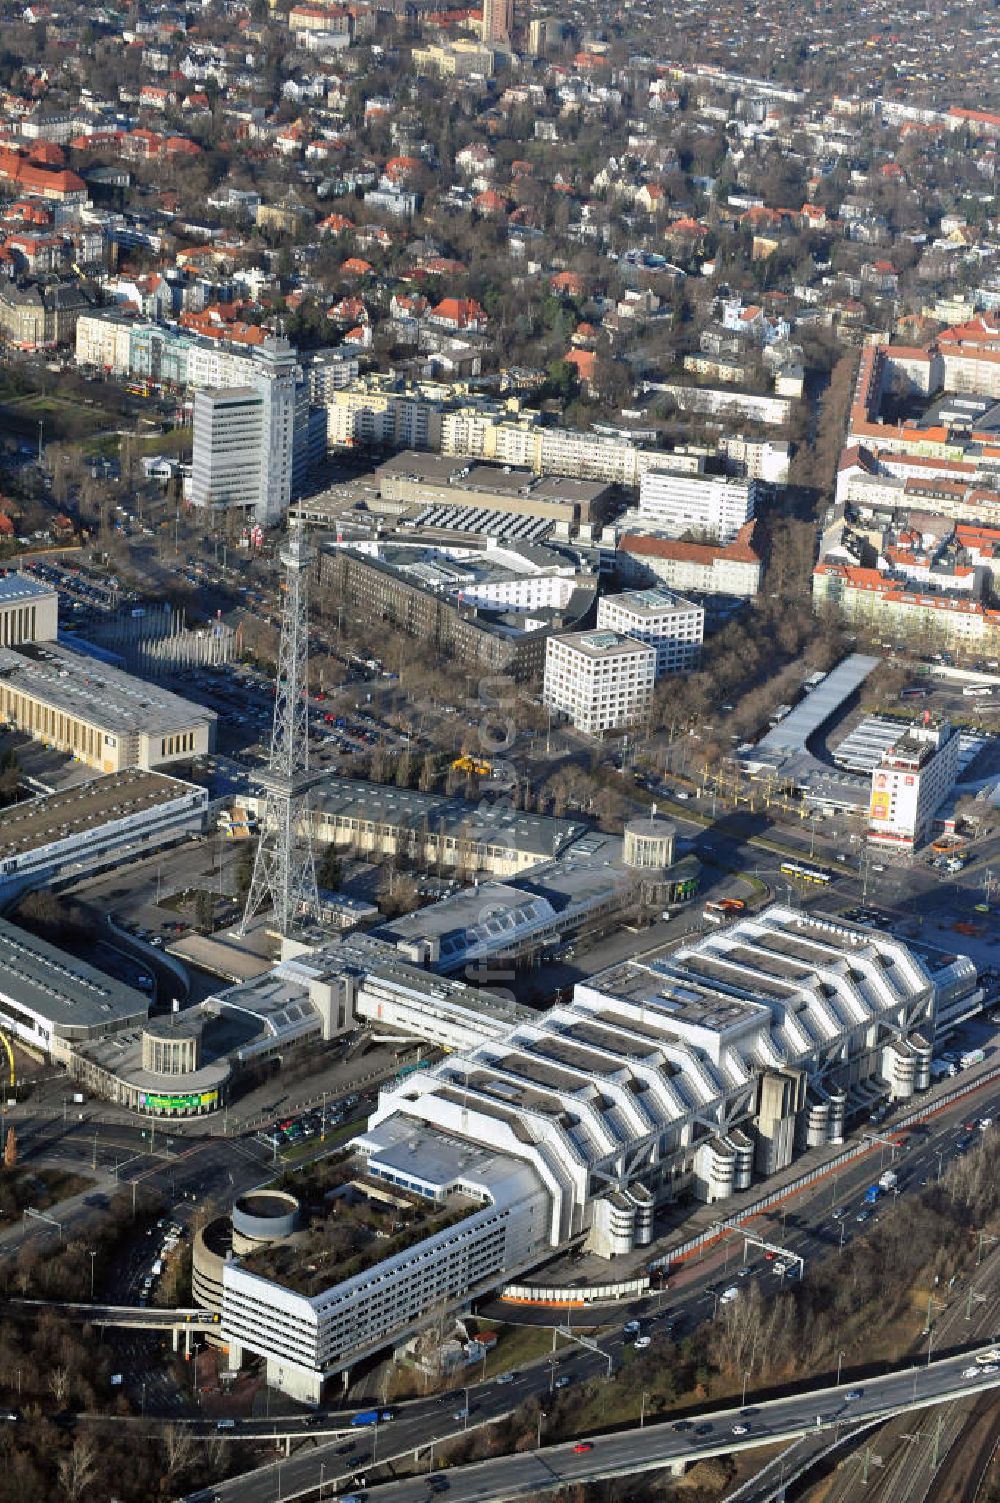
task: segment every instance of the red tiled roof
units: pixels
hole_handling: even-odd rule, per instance
[[[753,546],[755,523],[751,521],[743,525],[733,540],[727,545],[695,543],[643,534],[626,534],[621,538],[620,548],[635,555],[661,558],[710,565],[718,558],[736,562],[761,563],[761,556]]]

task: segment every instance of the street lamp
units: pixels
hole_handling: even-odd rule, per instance
[[[642,1391],[641,1396],[640,1419],[640,1428],[644,1428],[644,1423],[645,1407],[648,1396],[647,1391]]]
[[[843,1350],[838,1353],[837,1374],[835,1387],[836,1386],[840,1387],[842,1363],[845,1353]]]
[[[320,1475],[319,1498],[319,1503],[322,1503],[325,1480],[325,1461],[320,1461]]]
[[[744,1407],[746,1403],[746,1395],[748,1380],[751,1375],[749,1371],[744,1371],[743,1376],[742,1394],[741,1403],[741,1407]]]
[[[89,1250],[88,1254],[91,1260],[90,1297],[91,1304],[94,1304],[95,1290],[95,1266],[96,1250]]]

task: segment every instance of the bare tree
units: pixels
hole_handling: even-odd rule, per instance
[[[61,1405],[65,1402],[70,1386],[70,1373],[67,1367],[61,1365],[53,1368],[48,1377],[48,1386],[57,1404]]]
[[[94,1480],[97,1471],[95,1442],[90,1437],[80,1436],[74,1442],[71,1451],[59,1460],[57,1468],[60,1483],[68,1503],[76,1503],[85,1496]]]
[[[167,1476],[172,1479],[179,1477],[191,1464],[194,1454],[194,1443],[190,1432],[182,1427],[174,1425],[165,1430],[163,1440]]]

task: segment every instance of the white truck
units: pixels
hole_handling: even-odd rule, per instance
[[[883,1172],[880,1177],[878,1183],[881,1189],[886,1193],[890,1193],[898,1186],[898,1175],[890,1169]]]

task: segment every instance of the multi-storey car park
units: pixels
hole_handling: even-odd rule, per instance
[[[293,1245],[280,1260],[227,1261],[222,1272],[222,1327],[235,1363],[249,1350],[266,1358],[268,1381],[305,1400],[318,1401],[325,1379],[418,1329],[430,1310],[455,1309],[574,1240],[609,1258],[651,1243],[655,1208],[685,1191],[715,1202],[788,1165],[797,1150],[841,1141],[849,1113],[883,1096],[905,1100],[928,1085],[934,1036],[976,1011],[983,1001],[973,963],[836,920],[777,904],[657,960],[624,962],[578,985],[573,998],[538,1016],[464,1003],[462,988],[408,967],[392,981],[384,972],[397,964],[349,944],[341,950],[341,975],[355,1014],[448,1044],[448,1057],[384,1090],[344,1181],[461,1214],[416,1219],[427,1233],[358,1254],[339,1279],[315,1226],[301,1255],[321,1277],[299,1267]],[[331,984],[338,967],[337,954],[328,946],[322,958]]]

